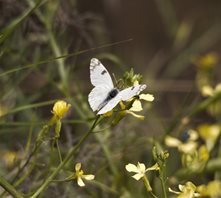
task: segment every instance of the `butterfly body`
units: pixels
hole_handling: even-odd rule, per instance
[[[117,95],[120,91],[116,88],[112,89],[108,94],[108,98],[107,96],[106,101],[108,101],[112,99],[117,96]]]
[[[90,69],[90,76],[91,82],[94,87],[90,93],[88,97],[88,100],[91,107],[93,111],[98,111],[97,115],[98,114],[103,114],[113,109],[121,100],[125,101],[139,94],[140,92],[146,88],[146,85],[138,85],[127,88],[121,91],[118,89],[114,87],[112,80],[109,73],[99,60],[95,58],[91,58]]]

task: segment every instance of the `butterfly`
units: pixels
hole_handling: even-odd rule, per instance
[[[111,110],[122,100],[122,101],[126,101],[137,95],[146,88],[146,84],[138,85],[137,85],[124,89],[121,92],[118,88],[114,87],[113,82],[109,73],[107,70],[98,59],[94,58],[92,58],[90,64],[90,78],[91,82],[94,87],[88,96],[88,101],[93,111],[98,111],[97,114],[103,114]]]

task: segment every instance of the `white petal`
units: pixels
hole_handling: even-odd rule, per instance
[[[172,190],[173,189],[169,188],[169,192],[171,192],[176,194],[180,194],[180,192]]]
[[[179,150],[183,152],[184,153],[188,153],[186,154],[195,152],[196,149],[198,145],[197,142],[189,141],[191,142],[184,143],[186,144],[182,144],[179,146]]]
[[[96,177],[95,176],[91,174],[89,175],[84,175],[81,177],[87,180],[92,180]]]
[[[133,164],[130,163],[125,166],[125,167],[128,172],[133,172],[138,173],[139,171],[137,167]]]
[[[178,187],[181,192],[183,192],[183,191],[185,188],[185,186],[180,184],[179,183]]]
[[[132,177],[137,180],[141,179],[144,175],[145,174],[138,173],[133,176]]]
[[[75,170],[76,172],[80,170],[81,168],[81,163],[77,163],[75,166]]]
[[[139,98],[147,101],[152,102],[154,100],[154,96],[150,94],[143,94],[139,95]]]
[[[179,140],[170,136],[166,136],[165,140],[165,144],[170,147],[176,147],[181,146],[179,145],[183,143]]]
[[[138,162],[137,167],[139,171],[140,172],[144,173],[146,170],[145,164],[141,163]]]
[[[82,187],[85,186],[85,185],[81,177],[78,177],[77,181],[78,185]]]

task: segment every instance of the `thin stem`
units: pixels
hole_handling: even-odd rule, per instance
[[[62,157],[59,145],[58,140],[59,139],[54,140],[56,141],[56,145],[59,157],[60,161],[61,164],[63,160],[62,161]]]
[[[15,198],[23,198],[22,194],[17,191],[11,184],[6,181],[4,177],[0,176],[0,186],[1,186],[11,195]]]
[[[155,198],[159,198],[151,191],[150,192],[151,196]]]
[[[152,191],[152,189],[150,185],[149,180],[148,180],[146,175],[144,175],[143,180],[145,187],[148,193],[150,193],[151,196],[155,198],[157,198],[157,197]]]
[[[168,134],[172,132],[178,125],[181,122],[182,125],[187,124],[190,119],[199,113],[203,111],[209,107],[212,104],[216,102],[221,99],[221,92],[217,92],[216,94],[206,99],[197,105],[193,108],[191,110],[186,116],[180,116],[180,118],[176,119],[168,129],[167,128],[165,134]]]
[[[39,188],[30,198],[34,198],[38,197],[40,193],[41,193],[47,188],[49,184],[59,172],[65,165],[67,163],[68,163],[71,158],[79,148],[85,141],[88,137],[93,131],[96,126],[97,122],[98,121],[100,117],[98,116],[94,122],[92,126],[88,131],[81,139],[76,146],[73,147],[69,152],[64,159],[62,163],[59,164],[59,165],[52,173],[43,183]]]
[[[167,196],[165,184],[164,179],[160,176],[161,185],[164,197],[165,198],[167,198]]]
[[[14,186],[16,187],[20,185],[32,172],[34,169],[36,165],[34,162],[30,167],[25,173],[25,174],[20,177],[15,183]]]

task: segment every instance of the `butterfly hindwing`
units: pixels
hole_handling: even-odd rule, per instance
[[[104,102],[107,97],[110,90],[109,87],[104,86],[106,85],[100,85],[102,86],[97,86],[93,88],[88,97],[88,101],[93,111],[95,111],[99,109],[100,105]]]
[[[90,64],[90,75],[91,83],[95,86],[100,86],[104,85],[110,88],[110,90],[114,88],[112,80],[110,75],[108,71],[107,70],[98,59],[94,58],[92,58]]]

